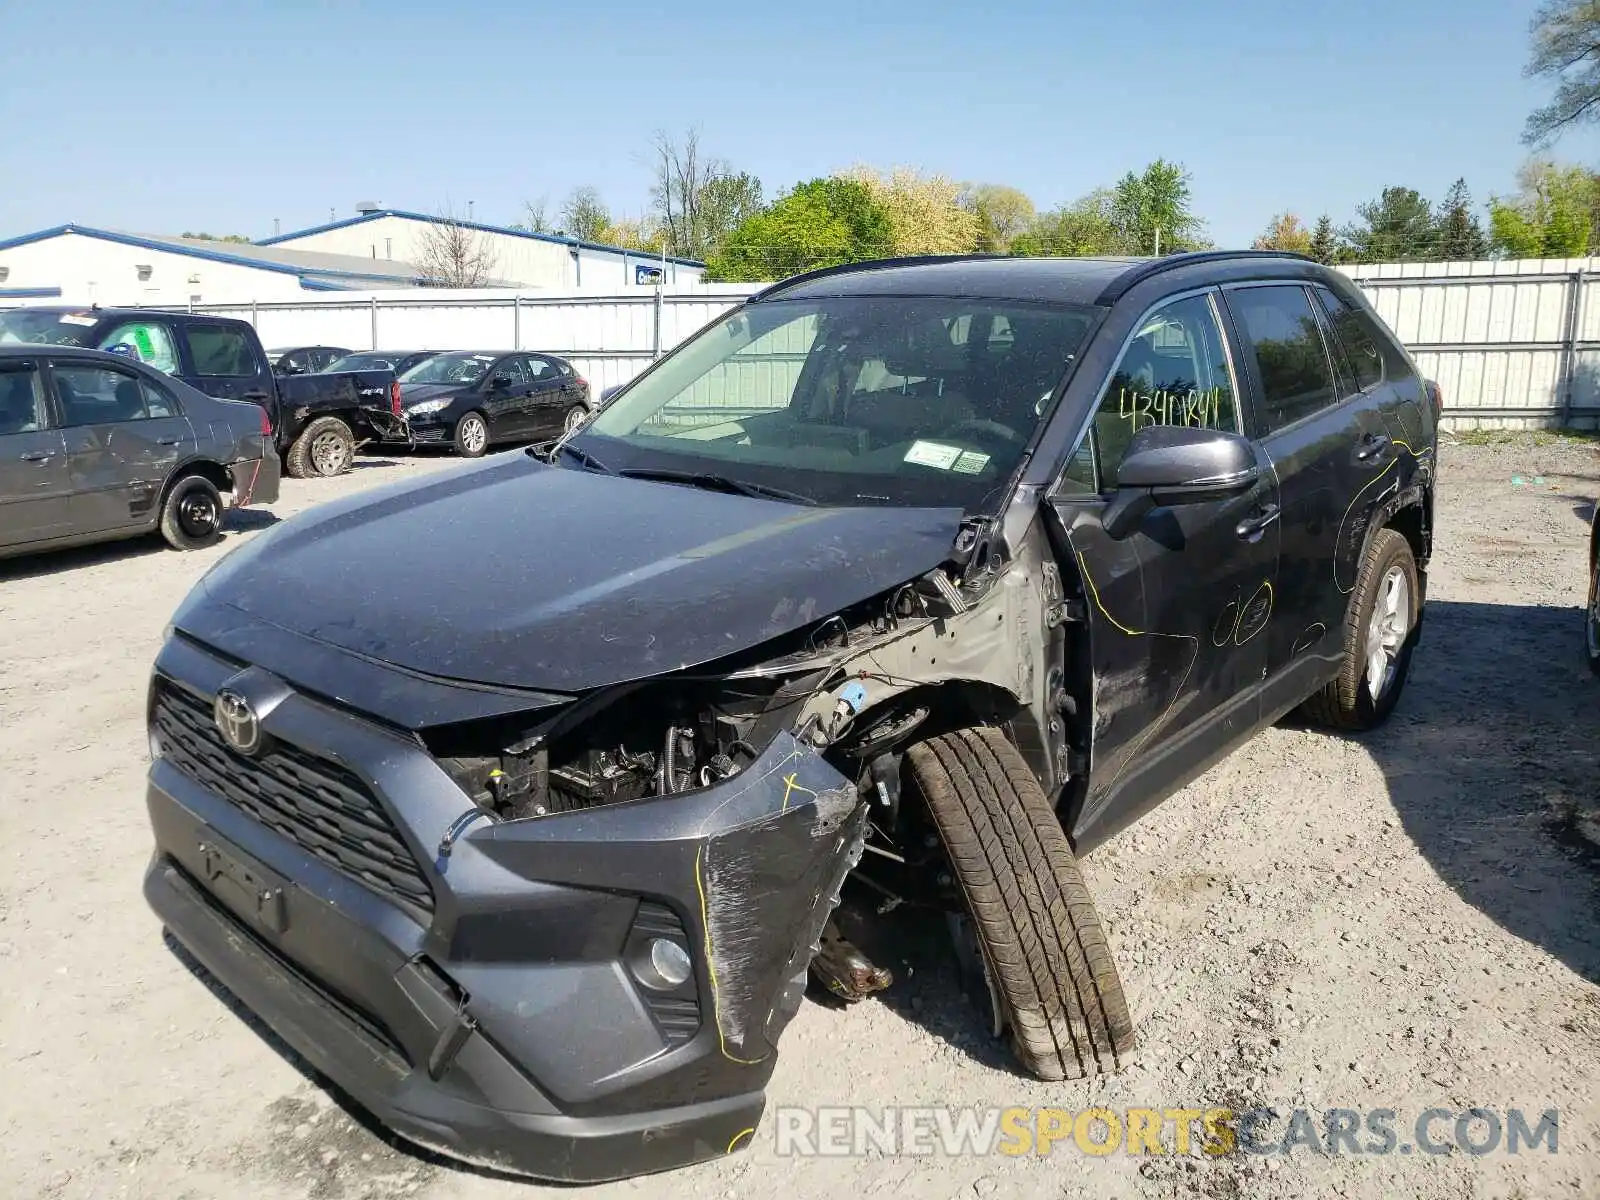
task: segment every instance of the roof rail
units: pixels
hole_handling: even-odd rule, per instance
[[[864,272],[877,269],[885,269],[953,262],[979,261],[1006,258],[1010,256],[986,253],[966,253],[962,254],[906,256],[868,260],[813,269],[781,280],[747,298],[747,303],[765,299],[785,289],[818,279],[838,275]]]
[[[1158,258],[1151,258],[1131,268],[1107,284],[1095,301],[1099,305],[1109,305],[1118,300],[1137,284],[1162,272],[1198,263],[1255,258],[1284,259],[1315,263],[1309,256],[1295,252],[1276,250],[1214,250],[1178,253]]]

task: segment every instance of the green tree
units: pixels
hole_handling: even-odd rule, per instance
[[[1578,166],[1561,166],[1549,160],[1535,159],[1524,165],[1518,174],[1519,191],[1510,197],[1492,197],[1490,203],[1490,241],[1495,252],[1507,257],[1578,257],[1587,254],[1594,241],[1594,229],[1600,210],[1600,188],[1594,174]]]
[[[743,172],[713,175],[702,185],[698,205],[701,254],[708,256],[715,254],[729,234],[747,219],[763,210],[763,189],[760,179]]]
[[[766,209],[746,218],[724,241],[720,250],[708,261],[707,278],[724,281],[753,281],[776,280],[811,269],[878,258],[892,253],[893,239],[888,216],[861,182],[833,177],[815,179],[797,186]]]
[[[1310,257],[1323,264],[1332,264],[1338,260],[1340,250],[1336,233],[1330,216],[1325,214],[1320,216],[1311,237],[1310,245],[1307,252]]]
[[[1010,248],[1012,254],[1032,256],[1066,255],[1073,256],[1116,255],[1130,253],[1133,249],[1119,224],[1114,191],[1102,187],[1066,206],[1040,215],[1026,231],[1013,238]]]
[[[1309,255],[1312,245],[1312,235],[1304,226],[1296,214],[1286,212],[1275,216],[1266,229],[1254,242],[1253,248],[1259,250],[1278,250]]]
[[[1117,225],[1127,243],[1139,254],[1171,253],[1203,246],[1203,224],[1191,211],[1190,174],[1181,165],[1158,158],[1138,174],[1130,172],[1115,185],[1113,209]]]
[[[1480,259],[1487,256],[1489,247],[1487,239],[1478,216],[1474,213],[1470,194],[1464,180],[1458,178],[1435,214],[1436,257],[1443,261],[1460,261]]]
[[[561,217],[566,235],[585,241],[598,241],[602,232],[611,222],[609,210],[605,206],[597,189],[591,186],[580,186],[571,193],[562,208]]]
[[[1014,187],[992,184],[970,185],[960,198],[961,205],[976,216],[978,223],[977,249],[987,253],[1009,253],[1014,240],[1025,233],[1034,225],[1037,215],[1033,203],[1025,193]]]
[[[1554,84],[1554,93],[1549,103],[1533,112],[1527,120],[1522,139],[1531,145],[1547,144],[1568,128],[1600,119],[1600,4],[1592,0],[1547,0],[1531,20],[1531,53],[1524,70],[1525,76]]]
[[[1344,228],[1341,235],[1348,248],[1348,259],[1357,262],[1388,262],[1409,261],[1433,257],[1436,242],[1433,210],[1426,199],[1413,189],[1400,187],[1384,188],[1379,200],[1359,205],[1357,220]]]

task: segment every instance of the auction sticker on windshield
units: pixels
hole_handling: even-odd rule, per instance
[[[904,456],[904,461],[920,465],[943,469],[951,469],[964,452],[960,448],[933,442],[917,440],[908,450]]]
[[[98,321],[97,317],[81,314],[73,314],[69,313],[59,316],[58,323],[85,326],[94,326]]]
[[[962,452],[952,465],[952,469],[959,473],[975,475],[980,474],[990,461],[990,455],[974,451],[968,450]]]

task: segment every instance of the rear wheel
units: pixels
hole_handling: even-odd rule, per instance
[[[1408,677],[1420,601],[1418,573],[1412,551],[1403,534],[1385,527],[1374,534],[1351,597],[1346,619],[1343,666],[1338,677],[1304,703],[1302,711],[1308,719],[1332,729],[1364,731],[1383,725],[1397,704]]]
[[[588,417],[588,411],[582,404],[569,409],[564,418],[563,428],[564,434],[571,434],[581,427]]]
[[[935,737],[911,747],[906,756],[912,783],[926,804],[967,903],[971,927],[999,1013],[991,1014],[996,1028],[1009,1027],[1015,1054],[1026,1069],[1043,1079],[1058,1080],[1117,1070],[1134,1045],[1132,1022],[1115,963],[1070,846],[1050,803],[1018,751],[997,728],[970,728]]]
[[[469,412],[461,417],[456,424],[453,439],[456,452],[463,457],[475,458],[484,455],[488,444],[488,430],[484,417],[478,412]]]
[[[355,439],[349,425],[338,417],[326,416],[312,420],[291,446],[285,459],[285,470],[294,478],[328,477],[340,475],[351,469],[355,454]]]
[[[221,539],[224,510],[220,491],[210,480],[198,475],[189,475],[178,480],[170,489],[163,504],[160,523],[161,535],[173,548],[186,551],[207,548]]]

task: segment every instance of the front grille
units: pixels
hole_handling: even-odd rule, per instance
[[[282,742],[273,742],[258,756],[246,757],[229,750],[214,723],[209,703],[163,679],[157,683],[153,719],[163,758],[198,784],[378,894],[432,913],[434,905],[432,891],[386,811],[360,779],[343,767]]]
[[[411,433],[415,440],[419,442],[433,442],[445,440],[447,430],[442,427],[425,427],[421,428],[413,427]]]

